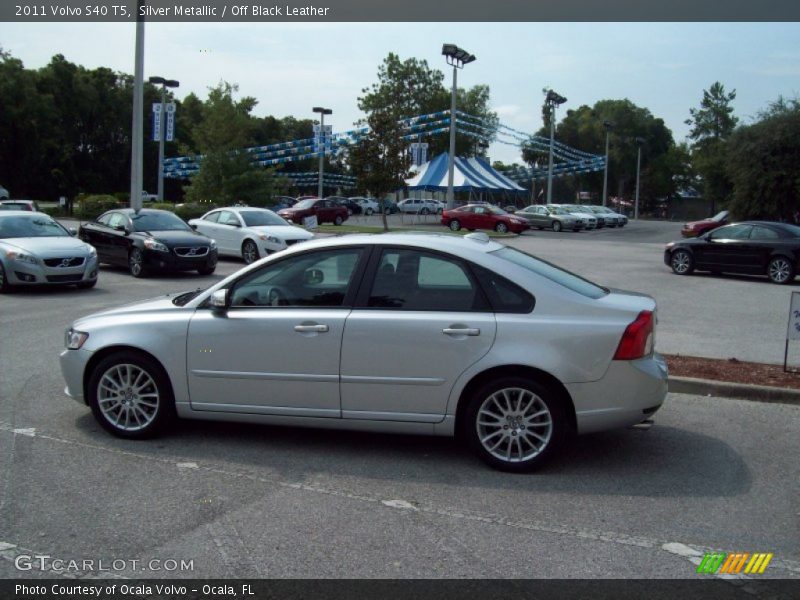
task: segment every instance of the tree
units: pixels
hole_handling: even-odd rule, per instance
[[[730,199],[733,188],[727,167],[726,142],[733,133],[738,120],[733,114],[732,102],[736,97],[736,90],[726,93],[724,86],[719,82],[714,82],[708,90],[703,90],[703,96],[699,108],[690,109],[690,117],[685,123],[691,126],[689,137],[692,141],[692,156],[693,166],[701,178],[703,196],[711,202],[711,213],[716,212],[716,204],[724,204]]]
[[[730,209],[738,219],[752,219],[791,220],[800,208],[800,121],[800,105],[796,102],[782,102],[780,100],[763,113],[760,121],[737,130],[727,142],[727,175],[732,183],[733,194]]]
[[[358,108],[368,114],[377,110],[391,112],[399,119],[449,110],[451,103],[451,89],[444,86],[444,72],[429,67],[427,61],[413,58],[402,61],[395,53],[390,53],[378,69],[378,81],[362,91],[364,95],[358,99]],[[470,127],[474,132],[483,134],[490,140],[498,122],[496,113],[489,110],[490,90],[487,85],[478,85],[468,89],[457,88],[456,99],[458,110],[474,115],[484,122],[485,131]],[[475,137],[459,132],[456,137],[456,155],[474,154],[475,150]],[[445,134],[425,139],[429,144],[429,156],[434,156],[449,149],[449,140]],[[402,136],[409,132],[397,131]]]
[[[263,205],[271,195],[274,187],[274,171],[253,164],[248,154],[239,150],[253,145],[253,124],[250,113],[258,101],[249,96],[235,101],[232,94],[238,90],[237,86],[222,81],[218,86],[210,89],[208,98],[203,105],[201,122],[191,130],[191,136],[199,151],[204,155],[199,164],[199,171],[194,175],[186,189],[186,199],[191,202],[213,201],[218,203],[229,204],[242,201],[255,205]]]
[[[349,152],[349,161],[353,174],[357,177],[359,193],[370,193],[380,200],[384,231],[388,231],[385,207],[385,195],[403,186],[410,166],[410,160],[405,143],[401,138],[402,133],[397,121],[397,115],[390,110],[377,108],[368,115],[367,123],[370,129]]]

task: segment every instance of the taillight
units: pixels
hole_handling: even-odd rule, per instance
[[[616,352],[614,356],[614,360],[634,360],[650,354],[653,350],[654,326],[654,315],[652,311],[645,311],[640,312],[636,319],[628,325],[620,341]]]

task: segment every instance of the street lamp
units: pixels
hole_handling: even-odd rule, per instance
[[[446,58],[447,64],[453,66],[453,76],[451,100],[450,121],[450,129],[448,171],[448,183],[446,201],[448,209],[454,209],[454,193],[453,189],[454,177],[456,130],[456,104],[457,82],[457,70],[476,60],[475,56],[453,44],[444,44],[442,48],[442,53]]]
[[[144,0],[137,0],[137,9],[135,43],[135,57],[132,114],[131,145],[130,206],[137,211],[142,207],[142,190],[143,170],[142,166],[143,134],[143,82],[144,60],[144,42],[145,32],[143,10]]]
[[[176,80],[170,80],[160,77],[155,76],[148,79],[149,83],[162,86],[161,103],[161,114],[159,122],[159,130],[158,134],[159,140],[158,172],[157,185],[157,194],[159,202],[163,202],[164,197],[163,190],[163,170],[164,154],[165,132],[166,88],[178,88],[180,83]]]
[[[550,138],[549,157],[548,174],[547,205],[552,204],[552,185],[553,163],[554,142],[555,124],[555,108],[568,100],[551,89],[546,93],[545,103],[549,107],[550,115]]]
[[[324,138],[324,116],[332,114],[332,109],[329,109],[321,107],[313,107],[311,111],[320,114],[320,121],[319,142],[320,150],[318,184],[318,197],[323,198],[323,186],[324,164],[325,149]]]
[[[635,141],[637,145],[637,160],[636,183],[634,213],[634,219],[638,221],[639,209],[639,201],[640,179],[640,173],[641,157],[642,147],[646,141],[643,137],[637,137]]]
[[[602,206],[606,207],[607,197],[608,162],[609,160],[609,142],[610,130],[615,127],[615,123],[611,121],[604,121],[603,125],[606,130],[605,152],[604,171],[603,189],[602,198]]]

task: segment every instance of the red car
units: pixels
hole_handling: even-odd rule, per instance
[[[469,230],[488,229],[502,233],[511,232],[518,234],[529,228],[528,221],[494,206],[482,204],[472,204],[450,210],[445,210],[442,214],[441,223],[454,231],[459,231],[462,227]]]
[[[307,198],[297,202],[294,206],[280,210],[278,214],[285,219],[294,223],[302,225],[305,217],[316,216],[318,224],[329,222],[335,225],[340,225],[347,220],[349,216],[347,208],[330,199]]]
[[[685,223],[681,231],[682,237],[698,237],[712,230],[729,223],[729,211],[721,211],[713,217],[698,221]]]

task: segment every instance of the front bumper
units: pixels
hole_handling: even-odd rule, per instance
[[[62,285],[93,281],[97,278],[98,270],[97,255],[85,257],[82,264],[70,267],[54,266],[49,266],[43,263],[41,258],[36,264],[23,261],[9,260],[4,264],[6,276],[10,284],[17,285]]]
[[[89,404],[84,395],[83,379],[86,366],[93,353],[85,350],[74,350],[64,349],[60,355],[60,365],[63,377],[66,384],[64,391],[67,396],[82,404]]]
[[[668,390],[667,382],[668,372],[666,360],[655,352],[652,356],[633,361],[612,361],[604,377],[596,382],[566,384],[566,387],[572,397],[575,408],[578,434],[589,433],[630,426],[639,423],[648,418],[660,408],[666,397]]]
[[[170,253],[153,250],[144,250],[144,263],[147,268],[174,271],[184,271],[201,269],[214,267],[217,263],[218,254],[216,248],[209,250],[208,254],[201,256],[178,256],[171,249]]]

